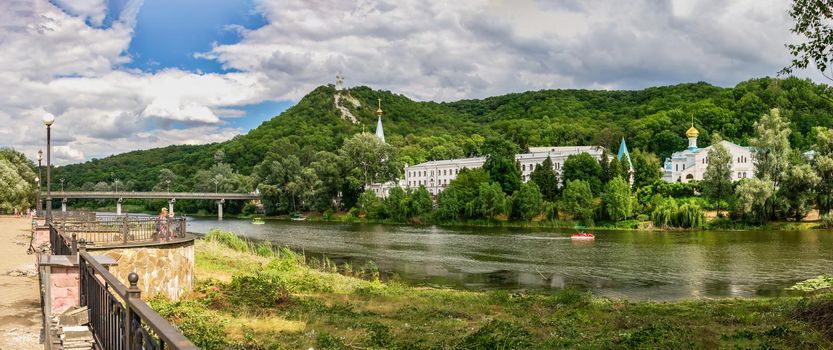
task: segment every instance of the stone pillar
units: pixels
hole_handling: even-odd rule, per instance
[[[116,213],[117,215],[121,215],[122,213],[122,204],[123,200],[122,198],[118,198],[117,203],[117,208]]]
[[[174,204],[176,201],[176,199],[174,198],[172,198],[168,201],[169,205],[169,215],[173,216],[174,214]]]
[[[66,212],[67,206],[67,198],[63,198],[62,201],[62,212]]]
[[[218,218],[221,222],[223,219],[223,209],[224,199],[221,199],[217,201],[218,209]]]

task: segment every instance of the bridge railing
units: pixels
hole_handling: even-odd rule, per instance
[[[147,216],[99,216],[92,220],[61,220],[56,222],[57,227],[64,236],[76,235],[78,240],[82,239],[96,245],[106,245],[127,244],[137,242],[147,242],[171,240],[179,238],[185,238],[187,226],[185,217],[176,217],[163,219]]]
[[[140,299],[140,291],[137,285],[139,276],[135,273],[129,274],[128,279],[130,286],[125,286],[117,278],[85,251],[83,243],[79,251],[80,281],[80,305],[88,307],[90,324],[95,341],[104,349],[162,349],[189,350],[198,348],[169,323]]]

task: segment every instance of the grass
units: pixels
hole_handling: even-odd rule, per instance
[[[248,249],[226,234],[217,233],[196,242],[196,270],[198,281],[195,291],[181,301],[153,300],[152,305],[203,349],[438,349],[659,348],[833,348],[829,335],[833,326],[833,294],[826,293],[797,297],[684,301],[667,303],[614,300],[594,297],[588,293],[569,289],[549,294],[537,293],[483,292],[413,287],[394,282],[380,282],[371,271],[329,264],[319,260],[313,264],[304,257],[286,249],[273,249],[270,257],[256,254],[257,246],[239,239]],[[345,276],[342,272],[362,277]]]

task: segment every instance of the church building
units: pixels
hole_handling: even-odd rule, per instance
[[[697,145],[697,140],[700,132],[692,125],[686,133],[689,143],[688,149],[673,153],[671,157],[666,159],[662,169],[663,179],[668,182],[678,182],[687,183],[693,180],[703,180],[708,164],[708,154],[712,147],[700,148]],[[732,180],[735,181],[741,179],[754,177],[755,169],[755,165],[753,161],[753,153],[749,147],[740,146],[731,142],[723,140],[719,143],[727,149],[732,158],[731,166],[732,172]]]

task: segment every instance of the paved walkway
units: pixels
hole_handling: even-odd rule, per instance
[[[40,299],[38,289],[37,274],[35,270],[35,256],[26,254],[31,233],[31,220],[5,216],[0,216],[0,350],[14,350],[43,349],[39,342],[41,325],[40,308]]]

